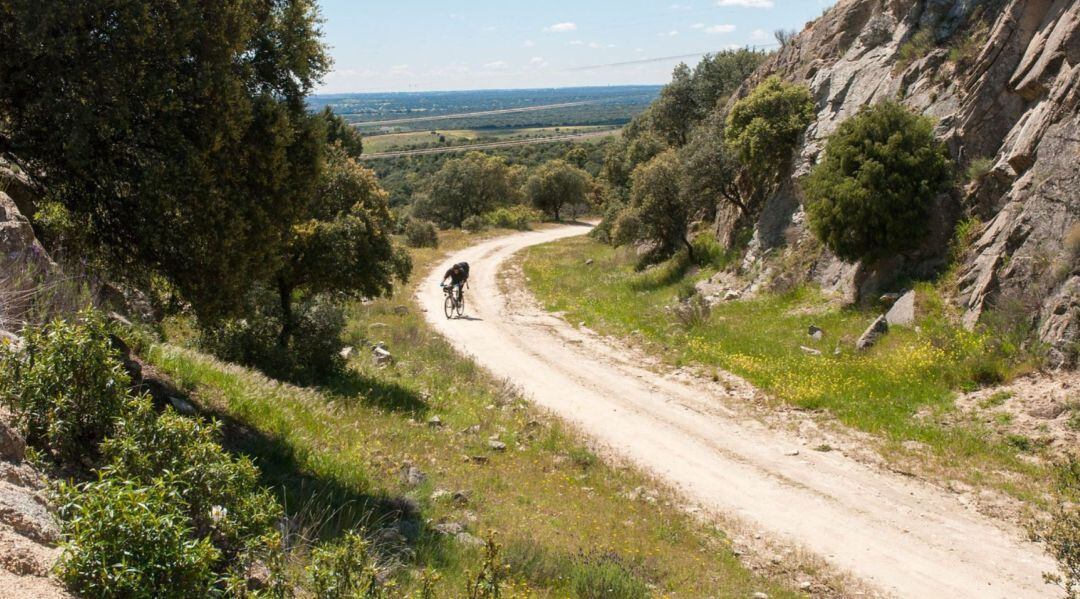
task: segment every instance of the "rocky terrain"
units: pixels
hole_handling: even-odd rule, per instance
[[[898,276],[928,277],[943,270],[954,225],[964,218],[978,218],[975,240],[963,255],[952,299],[962,312],[965,325],[974,326],[988,310],[1008,311],[1009,317],[1026,318],[1048,346],[1051,366],[1075,366],[1080,318],[1080,56],[1080,3],[1070,0],[842,0],[786,44],[745,83],[739,97],[773,74],[809,86],[816,103],[816,117],[793,164],[791,178],[762,208],[744,267],[761,282],[793,266],[849,302],[886,292]],[[893,98],[937,120],[937,132],[959,165],[958,192],[939,199],[929,238],[920,250],[873,264],[845,264],[818,247],[807,228],[796,181],[816,163],[829,133],[865,105]],[[735,214],[721,214],[717,229],[731,233]]]

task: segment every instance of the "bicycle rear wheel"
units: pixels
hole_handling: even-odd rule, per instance
[[[455,306],[454,298],[450,295],[447,295],[444,304],[444,308],[445,316],[449,319],[453,317]]]

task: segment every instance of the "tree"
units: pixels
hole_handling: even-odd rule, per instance
[[[508,165],[504,158],[471,151],[463,157],[449,160],[431,177],[427,198],[417,206],[418,216],[460,227],[467,217],[482,214],[500,205],[513,203],[517,198],[519,172]]]
[[[695,68],[692,76],[694,101],[697,106],[698,113],[704,117],[720,108],[730,95],[735,92],[763,61],[766,53],[745,49],[726,50],[704,56]]]
[[[588,153],[582,146],[575,146],[566,152],[564,156],[564,160],[577,168],[584,169],[588,161]]]
[[[678,146],[685,144],[691,127],[700,116],[699,108],[694,97],[694,86],[690,70],[685,63],[680,63],[673,72],[672,81],[663,87],[659,97],[653,105],[653,127],[669,145]]]
[[[684,246],[693,260],[693,248],[688,236],[689,225],[701,206],[693,197],[683,193],[680,185],[682,168],[675,151],[670,148],[635,170],[632,177],[630,208],[637,217],[638,234],[645,239],[657,243],[660,253],[670,253],[680,245]]]
[[[824,158],[804,181],[809,223],[816,236],[836,255],[847,260],[874,259],[913,248],[926,235],[926,225],[935,197],[947,189],[950,183],[953,169],[946,147],[934,137],[932,119],[915,114],[894,101],[863,108],[856,116],[845,121],[827,141]]]
[[[325,123],[328,144],[340,143],[345,152],[352,158],[359,158],[363,151],[363,141],[362,136],[356,128],[351,125],[342,117],[335,114],[330,106],[326,106],[319,114]]]
[[[165,276],[201,316],[215,317],[236,308],[246,288],[271,270],[276,250],[307,202],[320,169],[321,132],[317,122],[305,114],[304,98],[330,64],[318,39],[318,16],[314,0],[222,0],[214,2],[191,0],[90,0],[58,3],[27,0],[0,2],[0,154],[22,166],[78,219],[87,221],[92,237],[106,248],[117,273],[131,277],[155,272]]]
[[[739,175],[741,166],[732,147],[724,142],[724,128],[721,113],[715,112],[694,130],[687,145],[680,149],[679,153],[683,169],[683,183],[684,193],[696,197],[698,202],[714,205],[720,201],[732,204],[744,215],[749,215],[749,206],[742,196],[739,186]]]
[[[759,200],[774,191],[790,164],[792,156],[801,136],[814,117],[814,104],[809,91],[805,86],[785,83],[778,77],[772,76],[759,85],[746,97],[735,103],[727,118],[725,133],[725,140],[730,144],[744,168],[748,179],[749,195]]]
[[[524,195],[533,206],[553,216],[557,222],[560,218],[560,211],[563,206],[574,206],[582,204],[588,200],[592,187],[589,175],[585,171],[562,160],[552,160],[538,167],[527,180],[524,186]]]
[[[375,297],[391,293],[394,280],[405,280],[412,268],[409,255],[392,243],[393,221],[387,201],[388,194],[380,188],[375,174],[352,158],[339,142],[327,149],[327,169],[320,180],[315,197],[304,216],[290,231],[280,259],[281,267],[272,279],[278,293],[282,318],[279,344],[287,348],[294,324],[293,304],[299,291],[307,295],[327,293],[348,297]]]

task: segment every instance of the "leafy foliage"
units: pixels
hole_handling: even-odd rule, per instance
[[[293,306],[292,327],[288,346],[281,346],[280,333],[282,318],[280,296],[269,289],[259,287],[250,291],[246,299],[246,318],[226,321],[215,327],[206,327],[200,332],[199,345],[224,360],[255,367],[272,377],[299,383],[312,383],[325,380],[341,370],[343,361],[339,354],[343,346],[341,336],[345,323],[344,313],[339,303],[325,295],[306,295]]]
[[[739,182],[739,177],[742,167],[732,147],[724,141],[723,118],[716,112],[701,123],[694,131],[688,143],[680,149],[679,153],[684,172],[683,177],[684,192],[695,197],[703,204],[715,204],[722,201],[734,205],[744,214],[749,213],[749,207],[742,197]]]
[[[735,103],[727,117],[725,137],[750,177],[756,197],[762,198],[775,188],[789,163],[800,137],[814,118],[814,106],[809,90],[804,86],[783,82],[779,77],[773,76],[761,83],[746,97]]]
[[[225,559],[232,559],[257,543],[259,539],[274,532],[274,526],[282,512],[272,495],[258,487],[259,472],[247,457],[235,459],[223,451],[219,443],[221,436],[221,423],[180,416],[170,410],[159,416],[148,398],[139,398],[130,402],[113,435],[102,444],[102,452],[108,463],[103,472],[105,477],[141,485],[152,485],[162,477],[174,492],[191,524],[193,537],[210,539]]]
[[[128,396],[130,380],[110,342],[110,334],[103,317],[93,311],[84,311],[71,321],[56,320],[46,326],[24,330],[24,349],[18,352],[0,349],[0,399],[15,411],[17,424],[29,443],[44,450],[64,466],[79,466],[96,458],[98,444],[111,432]]]
[[[471,151],[463,157],[448,160],[431,179],[426,199],[416,205],[416,216],[423,218],[430,218],[440,223],[461,227],[467,217],[480,215],[501,205],[514,203],[519,195],[517,189],[520,172],[510,166],[504,158]]]
[[[116,271],[136,279],[154,271],[169,278],[200,315],[214,317],[235,309],[246,288],[273,267],[276,248],[309,197],[320,168],[320,126],[305,113],[303,98],[326,70],[329,62],[317,38],[318,13],[313,0],[274,0],[257,7],[249,0],[124,2],[100,0],[52,5],[30,0],[0,3],[0,116],[5,124],[0,137],[0,153],[16,159],[80,221],[88,221],[93,237],[109,249]]]
[[[320,181],[314,201],[308,206],[304,219],[292,227],[282,257],[282,265],[273,279],[281,304],[279,344],[288,347],[296,325],[292,302],[297,292],[312,295],[333,293],[347,297],[374,297],[391,293],[394,280],[405,280],[411,269],[410,256],[392,243],[393,221],[387,201],[387,194],[380,187],[374,173],[347,155],[342,145],[333,145],[328,150],[327,168]]]
[[[524,184],[524,195],[533,206],[549,214],[556,220],[560,220],[560,212],[564,206],[585,204],[592,187],[589,175],[585,171],[562,160],[555,160],[546,163],[535,170]]]
[[[312,551],[311,560],[307,570],[315,596],[321,599],[380,599],[387,596],[383,587],[379,582],[373,559],[369,552],[367,543],[359,533],[350,531],[339,541],[319,546]]]
[[[348,123],[344,118],[334,113],[330,106],[326,106],[319,114],[325,124],[327,142],[331,145],[338,144],[350,158],[359,158],[363,151],[363,141],[362,136],[356,128]]]
[[[658,252],[662,255],[672,253],[679,245],[683,245],[693,257],[693,248],[687,236],[687,230],[698,208],[694,198],[683,193],[680,185],[682,169],[674,150],[667,150],[634,172],[632,179],[630,209],[638,216],[638,237],[656,243]]]
[[[1045,543],[1051,556],[1059,563],[1059,573],[1044,573],[1044,579],[1049,584],[1055,584],[1064,590],[1066,599],[1080,599],[1080,504],[1075,503],[1080,497],[1080,464],[1074,456],[1059,466],[1058,473],[1056,505],[1051,511],[1050,517],[1047,521],[1034,523],[1029,527],[1033,540]]]
[[[435,224],[430,221],[409,218],[405,227],[404,234],[408,245],[415,248],[424,247],[438,247],[438,233]]]
[[[672,79],[662,90],[660,96],[652,106],[652,124],[670,146],[679,146],[685,144],[690,130],[698,116],[698,107],[694,95],[694,87],[690,70],[685,63],[681,63],[673,70]]]
[[[485,214],[483,218],[488,224],[494,227],[521,230],[529,230],[533,224],[541,219],[543,215],[539,212],[524,205],[514,205],[512,206],[503,206]]]
[[[926,233],[925,223],[935,197],[946,189],[951,179],[952,167],[945,146],[934,138],[932,120],[914,114],[898,103],[886,102],[865,109],[843,123],[827,142],[824,160],[817,165],[805,182],[809,223],[816,236],[833,252],[846,260],[873,259],[914,247]]]
[[[62,487],[61,528],[64,539],[64,552],[57,567],[60,578],[81,596],[124,599],[183,599],[194,596],[209,596],[217,578],[212,567],[221,556],[208,539],[195,537],[185,510],[185,502],[178,489],[163,477],[145,484],[107,477],[99,481]]]

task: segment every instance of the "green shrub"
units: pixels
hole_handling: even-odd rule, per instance
[[[281,509],[269,492],[259,488],[259,472],[247,457],[233,458],[220,447],[221,427],[219,423],[181,416],[170,410],[158,416],[149,398],[138,398],[129,402],[125,415],[118,420],[115,434],[102,444],[102,452],[108,463],[104,471],[109,477],[147,486],[160,477],[166,477],[177,496],[181,497],[196,538],[209,538],[228,561],[257,543],[264,535],[273,534],[275,524],[281,516]]]
[[[212,566],[221,556],[208,539],[193,538],[191,525],[184,509],[187,505],[175,486],[160,478],[146,485],[109,478],[95,482],[62,488],[61,526],[64,542],[64,551],[57,567],[59,577],[73,590],[86,597],[137,599],[179,599],[209,596],[216,578]]]
[[[929,30],[920,30],[901,45],[898,51],[898,58],[894,68],[897,72],[902,71],[914,62],[924,57],[932,51],[934,47],[934,40],[933,33]]]
[[[947,189],[951,178],[951,165],[945,146],[934,138],[932,120],[916,115],[898,103],[885,102],[864,109],[858,114],[842,123],[826,144],[824,160],[818,164],[804,182],[809,223],[816,236],[835,254],[846,260],[874,259],[913,248],[924,238],[935,196]]]
[[[349,532],[339,541],[318,546],[313,550],[307,570],[313,593],[320,599],[378,599],[386,596],[383,588],[379,583],[373,561],[368,551],[368,545],[361,535],[355,532]]]
[[[343,366],[341,333],[346,323],[342,307],[326,295],[306,297],[294,306],[294,327],[288,346],[282,346],[279,337],[281,326],[281,307],[275,293],[263,288],[252,290],[249,298],[246,318],[229,320],[200,331],[199,345],[221,359],[257,368],[271,377],[304,384],[323,381],[339,372]]]
[[[485,222],[494,227],[521,230],[530,230],[532,223],[539,222],[542,218],[542,213],[525,205],[515,205],[507,207],[500,207],[484,215]]]
[[[981,182],[991,171],[995,161],[989,157],[979,157],[972,161],[969,165],[966,171],[967,180],[971,182]]]
[[[474,215],[466,218],[462,223],[461,227],[466,231],[473,233],[482,232],[488,228],[488,222],[482,215]]]
[[[719,269],[727,268],[738,256],[737,252],[733,252],[723,247],[711,232],[703,232],[694,237],[692,243],[694,260],[697,266]]]
[[[57,320],[46,326],[24,330],[24,347],[21,352],[0,351],[0,399],[14,410],[16,423],[30,444],[44,450],[62,465],[82,465],[96,458],[98,445],[113,429],[114,421],[120,414],[129,393],[130,379],[111,344],[109,331],[103,316],[87,309],[71,320]]]
[[[414,219],[409,219],[404,229],[404,234],[408,245],[415,248],[426,247],[430,247],[434,248],[438,246],[438,232],[435,224],[430,221]]]
[[[573,589],[579,599],[647,599],[650,595],[648,587],[627,568],[617,557],[609,555],[584,556],[573,567],[571,580]]]

